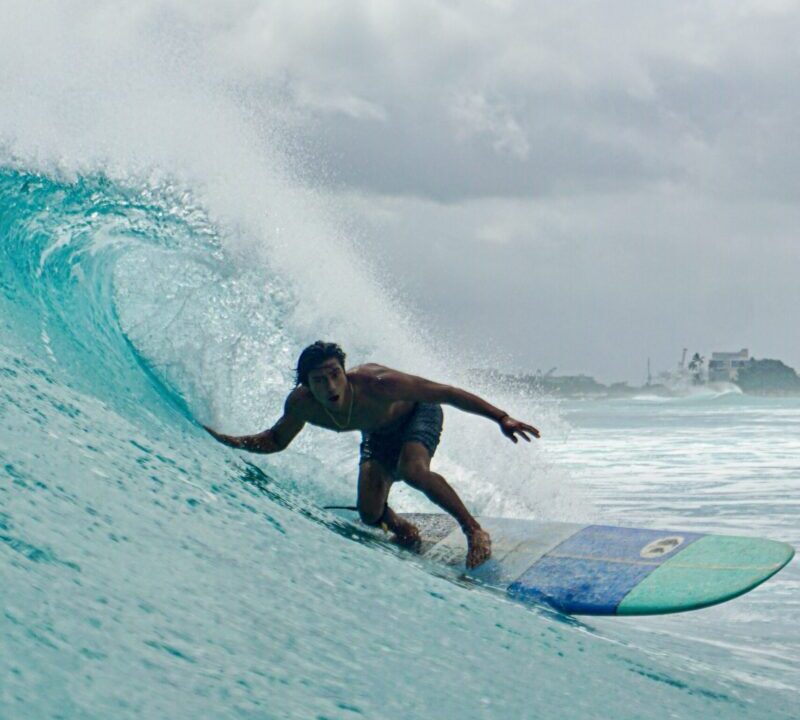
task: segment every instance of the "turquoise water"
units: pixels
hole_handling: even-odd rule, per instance
[[[402,335],[404,325],[392,317],[393,345],[366,309],[354,329],[342,307],[393,307],[392,299],[348,265],[345,250],[325,250],[344,270],[326,284],[310,284],[307,265],[277,244],[256,256],[235,240],[243,229],[212,217],[205,204],[177,182],[37,172],[19,163],[0,169],[0,557],[3,611],[0,629],[0,718],[353,718],[357,717],[788,718],[796,716],[800,647],[800,573],[797,560],[764,586],[729,604],[685,615],[634,619],[575,619],[517,606],[503,598],[435,574],[437,569],[375,543],[320,505],[353,502],[357,439],[309,430],[284,454],[263,458],[236,453],[212,441],[197,425],[198,418],[235,433],[259,430],[273,420],[291,383],[292,362],[304,342],[338,330],[355,360],[376,357],[458,380],[461,369]],[[439,464],[476,512],[749,534],[800,543],[800,402],[728,395],[665,401],[649,398],[555,404],[515,397],[498,388],[481,388],[504,406],[542,426],[544,438],[540,448],[514,448],[482,421],[448,412]],[[400,487],[395,501],[401,510],[429,509],[421,499]]]

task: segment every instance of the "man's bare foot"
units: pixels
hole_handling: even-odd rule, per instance
[[[491,540],[489,534],[481,528],[477,528],[467,533],[468,548],[466,562],[466,568],[472,569],[480,565],[491,557]]]
[[[419,547],[421,540],[418,528],[411,522],[398,518],[399,522],[392,528],[393,536],[392,540],[402,547],[413,549]]]

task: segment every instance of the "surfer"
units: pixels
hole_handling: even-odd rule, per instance
[[[296,385],[285,401],[283,416],[270,428],[258,434],[245,436],[229,436],[203,426],[216,439],[231,447],[257,453],[272,453],[284,450],[307,423],[338,432],[362,431],[357,508],[362,522],[372,526],[383,526],[393,533],[398,544],[409,547],[418,545],[420,538],[417,527],[395,513],[386,503],[393,481],[403,480],[455,518],[466,536],[468,547],[466,562],[468,568],[476,567],[491,556],[491,540],[444,478],[429,468],[440,438],[443,418],[441,405],[445,404],[495,421],[503,434],[517,444],[518,436],[530,442],[529,436],[540,437],[537,428],[517,420],[475,395],[463,390],[371,363],[345,370],[345,354],[337,344],[318,341],[303,350],[298,360],[296,371]]]

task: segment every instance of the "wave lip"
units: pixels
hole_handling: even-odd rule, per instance
[[[164,407],[163,400],[176,401],[179,396],[155,375],[143,376],[148,362],[140,355],[120,321],[117,269],[126,256],[146,248],[162,251],[180,247],[183,251],[201,244],[208,246],[208,226],[199,224],[195,213],[183,213],[180,204],[168,204],[168,195],[127,188],[98,175],[65,182],[47,176],[8,168],[0,170],[0,235],[1,279],[8,329],[8,343],[23,342],[27,354],[50,366],[60,381],[101,398],[136,416],[145,406],[148,412],[158,414]]]

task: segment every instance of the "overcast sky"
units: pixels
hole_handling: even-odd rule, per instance
[[[125,5],[77,2],[96,24],[80,22],[112,48],[145,27],[195,45],[218,82],[240,94],[252,108],[271,116],[301,150],[305,179],[332,194],[350,217],[358,239],[427,322],[474,356],[491,348],[508,369],[590,373],[604,380],[643,381],[649,355],[655,370],[675,366],[683,347],[703,353],[747,347],[758,357],[777,357],[800,368],[800,337],[795,316],[800,306],[800,3],[788,0],[600,2],[377,0],[199,2],[153,0]]]
[[[778,357],[800,367],[800,336],[796,314],[800,306],[800,3],[777,0],[753,2],[406,2],[248,3],[216,41],[231,74],[264,79],[281,88],[298,129],[326,169],[325,178],[363,223],[362,238],[426,317],[458,338],[471,353],[491,346],[509,352],[508,367],[594,373],[604,379],[643,380],[648,355],[657,369],[675,365],[683,347],[703,353],[747,347],[758,357]]]

